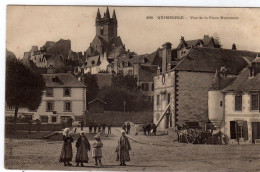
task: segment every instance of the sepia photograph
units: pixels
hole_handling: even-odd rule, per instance
[[[104,171],[260,171],[260,22],[260,8],[165,7],[139,6],[97,6],[83,5],[73,6],[7,5],[6,11],[5,80],[4,105],[4,169],[9,170]]]

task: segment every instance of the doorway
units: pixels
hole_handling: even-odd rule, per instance
[[[256,143],[256,139],[260,139],[260,122],[252,122],[252,143]]]

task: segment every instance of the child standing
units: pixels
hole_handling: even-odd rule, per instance
[[[95,137],[96,140],[93,144],[92,157],[95,158],[95,165],[98,165],[98,163],[102,166],[101,160],[102,156],[102,152],[101,148],[103,147],[103,143],[102,143],[100,138],[100,134],[97,134]]]

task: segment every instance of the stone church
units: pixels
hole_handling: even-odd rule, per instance
[[[102,55],[106,52],[107,53],[107,57],[112,58],[114,58],[125,53],[125,47],[122,42],[121,38],[117,35],[117,30],[118,24],[115,10],[113,10],[112,18],[111,16],[110,18],[110,14],[108,6],[105,12],[103,18],[101,15],[99,10],[98,8],[96,19],[96,34],[88,49],[87,49],[85,53],[87,57],[90,57],[98,55]]]

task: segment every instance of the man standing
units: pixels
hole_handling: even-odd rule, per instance
[[[127,122],[127,130],[126,134],[130,134],[130,131],[131,127],[129,122]]]
[[[126,126],[124,122],[122,128],[125,132],[126,130]]]
[[[108,134],[111,134],[111,124],[108,124]]]
[[[119,161],[120,161],[120,166],[126,166],[125,162],[128,161],[130,161],[130,156],[129,152],[131,149],[130,143],[128,139],[125,134],[126,134],[124,130],[122,130],[122,136],[121,136],[119,141],[118,144],[117,149],[116,147],[117,156],[116,160]]]
[[[83,131],[83,128],[85,123],[83,117],[80,123],[81,127],[81,131]]]
[[[89,127],[89,133],[92,133],[92,124],[90,122]]]
[[[104,122],[102,125],[102,133],[105,133],[106,124]]]

